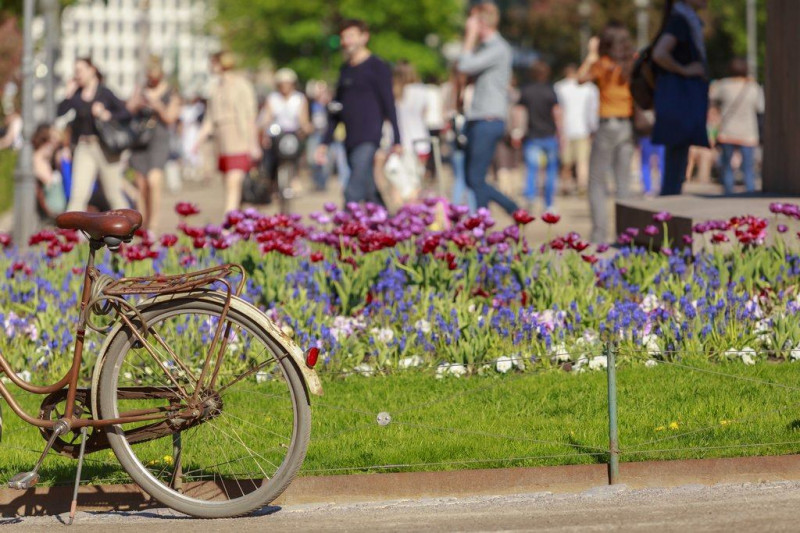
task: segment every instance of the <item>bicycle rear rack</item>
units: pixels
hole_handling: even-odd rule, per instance
[[[230,288],[227,278],[239,273],[240,278],[236,286],[231,292],[238,297],[243,290],[246,278],[245,272],[242,266],[237,264],[224,265],[188,273],[166,276],[161,275],[142,277],[122,278],[111,282],[103,287],[102,291],[106,296],[152,295],[169,294],[183,292],[211,285],[219,281]]]

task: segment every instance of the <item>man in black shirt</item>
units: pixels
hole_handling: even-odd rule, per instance
[[[394,151],[400,152],[400,137],[392,88],[392,75],[390,67],[383,61],[371,53],[367,47],[370,35],[366,23],[359,20],[348,20],[342,26],[340,32],[341,44],[346,60],[341,69],[334,102],[329,106],[330,116],[328,131],[316,154],[317,163],[325,164],[328,146],[332,140],[334,131],[340,122],[344,123],[346,130],[345,146],[350,168],[350,176],[344,191],[345,202],[368,202],[383,205],[383,201],[375,183],[373,170],[375,154],[380,144],[383,123],[386,119],[392,124]]]
[[[544,212],[552,212],[554,197],[558,175],[558,155],[561,113],[556,93],[549,81],[551,68],[543,62],[536,62],[531,69],[533,82],[523,87],[521,91],[520,104],[526,109],[528,117],[528,129],[524,146],[524,154],[527,170],[527,182],[524,194],[528,203],[527,209],[531,211],[533,202],[537,195],[537,183],[542,153],[546,157],[547,169],[544,191]]]

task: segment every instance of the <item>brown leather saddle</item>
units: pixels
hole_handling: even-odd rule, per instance
[[[58,228],[79,230],[85,232],[93,241],[130,241],[134,233],[142,224],[142,215],[137,211],[130,209],[121,209],[97,213],[83,212],[67,212],[57,216],[55,221]],[[111,242],[105,244],[112,244]]]

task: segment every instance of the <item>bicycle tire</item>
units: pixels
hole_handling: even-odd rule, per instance
[[[123,468],[142,489],[163,504],[177,511],[200,518],[221,518],[243,515],[263,507],[282,493],[295,476],[304,459],[310,435],[310,416],[309,401],[302,378],[291,359],[283,353],[277,342],[245,312],[231,308],[226,319],[242,332],[248,332],[253,339],[261,342],[271,362],[270,375],[267,386],[254,375],[256,387],[244,394],[244,403],[253,404],[259,394],[273,398],[258,390],[288,389],[288,396],[283,403],[291,403],[291,432],[287,444],[265,449],[276,437],[285,440],[286,436],[270,428],[266,437],[262,434],[246,443],[241,435],[250,437],[244,424],[255,426],[251,414],[229,415],[238,427],[222,426],[221,420],[227,420],[229,394],[220,395],[219,415],[180,433],[183,444],[180,464],[189,464],[184,457],[187,444],[183,442],[183,434],[193,435],[190,461],[194,461],[198,474],[190,476],[184,473],[186,486],[175,489],[173,480],[165,483],[169,465],[153,467],[153,461],[172,444],[172,434],[140,444],[130,444],[122,425],[109,426],[106,431],[110,445]],[[134,382],[161,379],[172,382],[160,367],[148,374],[145,365],[143,374],[129,378],[130,369],[137,369],[134,350],[143,349],[128,328],[121,328],[109,343],[100,373],[98,392],[99,407],[102,418],[114,418],[121,412],[119,395],[120,379]],[[142,312],[151,333],[168,320],[177,317],[202,317],[213,324],[213,317],[219,320],[223,307],[222,301],[187,299],[161,301]],[[213,453],[201,440],[209,435],[208,427],[223,437],[230,432],[238,439],[260,471],[255,477],[240,477],[241,473],[229,472],[227,477],[220,467],[248,461],[245,455],[232,461],[229,454],[238,443],[216,448],[221,463],[203,466],[204,458]],[[248,445],[263,447],[254,452],[277,469],[269,476]],[[278,466],[267,458],[276,448],[283,457]],[[190,346],[193,332],[177,331],[177,335]],[[281,418],[281,409],[269,410],[277,418]],[[241,483],[253,485],[251,492],[246,492]],[[252,384],[253,380],[244,379],[233,384]],[[242,494],[231,497],[230,493],[238,490]],[[177,460],[175,455],[172,460],[173,470]],[[246,339],[241,345],[252,346]],[[214,476],[208,482],[209,470]],[[198,438],[199,444],[194,445],[194,437]]]

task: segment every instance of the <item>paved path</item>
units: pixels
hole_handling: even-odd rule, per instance
[[[191,222],[196,225],[221,222],[224,214],[223,203],[223,189],[221,181],[218,177],[213,177],[201,182],[184,181],[181,191],[173,193],[165,189],[162,210],[161,232],[174,232],[180,219],[174,211],[174,204],[179,201],[187,201],[199,204],[202,213],[194,217]],[[569,231],[576,231],[585,237],[589,236],[591,224],[587,197],[560,196],[556,200],[557,212],[562,216],[562,220],[555,228],[551,228],[539,221],[526,227],[526,235],[532,243],[539,243]],[[336,179],[332,177],[328,190],[323,193],[310,191],[304,192],[293,202],[293,211],[304,215],[321,210],[324,203],[330,201],[340,205],[342,198],[341,190]],[[720,194],[720,186],[690,183],[686,188],[687,192],[698,193]],[[495,206],[491,208],[499,227],[503,227],[511,222],[511,218]],[[13,222],[11,212],[0,214],[0,231],[9,231]],[[515,182],[521,187],[523,173],[519,170]],[[609,200],[609,216],[614,217],[613,200]],[[265,212],[275,212],[275,205],[264,208]],[[310,180],[305,176],[306,187],[310,186]],[[522,204],[521,194],[514,197]],[[542,214],[537,211],[534,215]]]
[[[670,489],[627,490],[624,486],[603,487],[576,494],[555,494],[545,493],[490,497],[453,498],[343,505],[310,505],[267,508],[257,516],[226,520],[200,521],[177,516],[167,509],[135,513],[78,513],[77,523],[82,532],[116,532],[139,531],[180,533],[184,532],[329,531],[536,531],[566,532],[579,531],[673,531],[677,532],[736,531],[797,531],[797,508],[800,503],[800,482],[781,482],[752,484],[703,486],[692,485]],[[49,531],[65,517],[61,517],[43,517],[16,519],[0,519],[0,526],[15,524],[15,529],[23,531]]]

